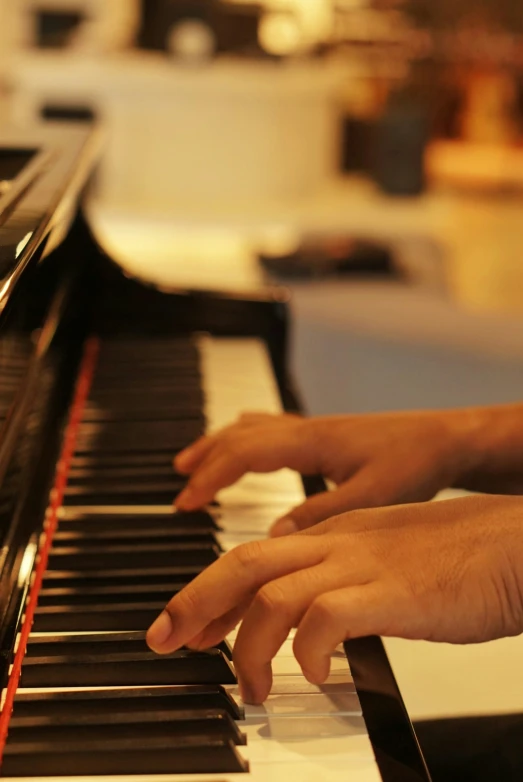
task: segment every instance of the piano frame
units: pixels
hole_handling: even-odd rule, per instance
[[[102,146],[103,136],[99,129],[48,123],[29,129],[0,128],[0,153],[10,149],[36,151],[30,161],[12,181],[0,201],[0,335],[14,332],[32,344],[23,386],[18,391],[0,431],[0,527],[3,534],[0,565],[0,686],[5,686],[42,527],[83,342],[89,329],[102,334],[147,333],[207,331],[220,336],[257,336],[267,342],[284,407],[291,412],[302,408],[286,367],[289,325],[286,292],[273,288],[260,295],[245,297],[212,291],[161,290],[144,281],[128,278],[96,242],[82,208],[82,200]],[[375,637],[347,641],[345,648],[383,782],[430,782],[430,777],[381,640]],[[2,481],[12,467],[24,437],[24,418],[36,408],[39,424],[16,478],[16,492],[2,516]],[[52,394],[42,401],[37,384],[43,370],[51,372]],[[304,477],[306,495],[326,489],[320,477]],[[144,316],[141,322],[131,316],[138,311]],[[56,344],[61,352],[65,357],[56,359]],[[0,377],[2,370],[2,352],[0,348]]]

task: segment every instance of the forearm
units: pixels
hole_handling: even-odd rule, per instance
[[[448,414],[455,417],[458,441],[463,452],[463,464],[455,484],[456,488],[492,493],[513,494],[523,494],[523,404],[512,404],[456,411]]]

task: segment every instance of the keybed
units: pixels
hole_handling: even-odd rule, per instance
[[[304,780],[377,782],[380,778],[347,661],[342,649],[333,655],[330,679],[322,686],[307,683],[292,653],[292,632],[274,661],[274,686],[264,706],[242,704],[230,658],[235,632],[221,646],[203,653],[183,650],[164,657],[157,657],[145,647],[144,631],[171,596],[221,554],[244,542],[265,536],[272,522],[303,498],[300,476],[286,469],[271,475],[249,475],[218,495],[218,505],[194,514],[173,514],[171,500],[185,482],[171,470],[172,455],[204,431],[212,431],[232,421],[245,409],[275,413],[282,410],[265,345],[255,339],[193,339],[112,340],[102,343],[97,368],[78,431],[75,451],[23,666],[4,756],[3,775],[28,778],[125,776],[169,776],[179,780],[229,780],[234,776],[272,782],[299,776]]]

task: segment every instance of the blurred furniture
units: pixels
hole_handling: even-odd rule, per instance
[[[2,0],[6,38],[14,52],[39,48],[46,49],[66,49],[69,54],[104,53],[125,48],[133,43],[140,19],[140,9],[138,0]]]
[[[234,207],[244,202],[299,198],[318,189],[335,174],[337,163],[338,117],[337,96],[345,75],[343,67],[312,62],[280,63],[264,61],[219,60],[200,68],[183,68],[158,53],[132,52],[103,59],[79,58],[69,59],[65,68],[62,56],[50,53],[32,54],[12,61],[11,82],[15,92],[15,120],[28,123],[42,114],[52,117],[92,113],[105,121],[109,132],[109,144],[98,175],[99,197],[108,205],[173,215],[194,207],[204,209],[208,215],[225,204]]]

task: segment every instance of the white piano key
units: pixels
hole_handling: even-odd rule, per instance
[[[298,662],[294,656],[281,656],[277,655],[274,659],[272,665],[274,676],[283,675],[292,675],[303,676],[302,671]],[[331,675],[342,675],[346,674],[350,677],[348,664],[346,660],[333,657],[331,660]]]
[[[119,775],[110,777],[112,782],[289,782],[298,779],[302,782],[369,782],[381,782],[381,778],[377,770],[363,760],[352,756],[349,761],[328,759],[318,763],[315,759],[293,762],[291,771],[288,764],[261,763],[251,767],[247,774],[163,775],[131,776]],[[24,782],[85,782],[100,782],[101,776],[84,776],[80,777],[26,777]],[[6,782],[20,782],[20,778],[5,778]]]
[[[290,717],[296,718],[333,715],[342,716],[362,716],[361,707],[357,693],[341,691],[332,693],[320,692],[289,694],[277,694],[273,692],[262,705],[256,706],[244,703],[245,719],[275,718]]]
[[[253,765],[261,763],[290,763],[306,759],[341,760],[350,761],[351,757],[361,758],[369,756],[369,740],[364,720],[359,717],[350,717],[324,716],[326,717],[294,719],[294,717],[277,719],[265,719],[242,722],[242,731],[247,735],[247,744],[244,754]]]
[[[291,778],[304,782],[378,782],[381,778],[377,768],[350,670],[342,646],[333,654],[331,674],[324,685],[312,685],[304,677],[292,651],[293,629],[273,662],[273,685],[267,701],[261,706],[245,705],[247,721],[241,725],[248,735],[248,743],[244,753],[251,763],[249,777],[254,782],[288,782]],[[248,409],[276,413],[282,410],[274,381],[267,383],[265,375],[272,375],[264,347],[260,344],[253,350],[237,353],[236,347],[243,351],[252,340],[246,340],[238,346],[238,340],[204,340],[202,360],[208,395],[207,413],[212,431],[237,419],[248,399]],[[225,551],[249,540],[266,536],[274,521],[304,500],[301,480],[297,474],[283,471],[270,475],[247,475],[236,485],[220,492],[219,524],[222,529],[220,540]],[[234,698],[241,702],[238,687],[227,687]],[[238,627],[226,636],[233,645]],[[219,389],[225,375],[227,393]],[[245,365],[239,356],[245,355]]]
[[[253,734],[281,742],[291,741],[295,742],[313,739],[315,741],[323,739],[332,739],[342,736],[351,737],[366,734],[366,727],[361,715],[317,714],[313,715],[305,715],[299,718],[294,715],[281,716],[276,718],[272,715],[249,716],[242,724],[242,729],[248,737]]]

